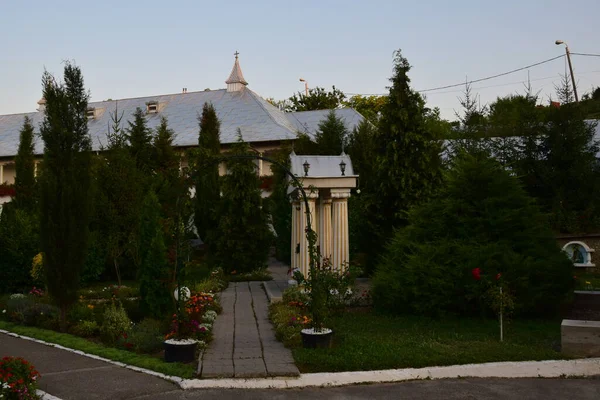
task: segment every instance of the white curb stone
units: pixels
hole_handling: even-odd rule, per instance
[[[39,396],[41,400],[62,400],[62,399],[40,390],[36,390],[36,394]]]

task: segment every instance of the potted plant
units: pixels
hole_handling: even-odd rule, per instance
[[[325,326],[328,313],[327,301],[328,291],[326,280],[326,276],[324,272],[317,263],[319,256],[316,246],[317,234],[311,229],[307,229],[307,238],[309,246],[309,250],[310,276],[303,283],[310,300],[309,309],[311,320],[310,328],[305,328],[301,332],[303,347],[308,348],[327,348],[331,347],[333,334],[333,330]]]

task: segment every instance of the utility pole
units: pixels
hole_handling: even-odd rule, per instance
[[[299,80],[300,82],[304,82],[305,84],[305,95],[308,97],[309,92],[308,85],[307,81],[305,79],[301,78]]]
[[[570,55],[570,51],[568,46],[564,41],[560,40],[556,40],[554,44],[559,45],[564,44],[570,72],[575,100],[577,102],[579,101],[573,71]]]

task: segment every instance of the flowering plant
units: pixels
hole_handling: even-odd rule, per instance
[[[481,284],[488,287],[483,296],[486,299],[489,306],[499,317],[500,331],[500,341],[503,341],[503,334],[504,320],[514,308],[514,300],[504,282],[502,279],[502,273],[496,273],[493,280],[489,278],[482,280],[482,272],[481,268],[475,268],[471,271],[473,278],[477,281],[481,281]]]
[[[192,294],[183,305],[182,312],[174,314],[172,318],[171,331],[165,337],[166,340],[173,339],[203,339],[208,335],[212,327],[212,323],[216,317],[216,312],[211,309],[215,307],[215,299],[213,294],[200,292]]]
[[[40,376],[37,370],[27,361],[19,357],[3,357],[0,361],[0,398],[8,400],[16,399],[20,400],[31,399],[39,399],[36,394],[37,380]]]

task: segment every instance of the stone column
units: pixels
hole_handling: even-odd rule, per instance
[[[292,210],[292,216],[291,223],[292,221],[291,232],[291,269],[299,268],[299,253],[297,250],[299,246],[300,238],[299,231],[301,228],[300,226],[301,222],[300,205],[300,201],[295,200],[291,202]]]
[[[300,203],[301,209],[300,213],[301,217],[300,229],[299,233],[300,237],[300,243],[299,266],[298,266],[305,278],[309,277],[310,262],[308,241],[306,237],[307,221],[306,217],[307,212],[310,213],[311,219],[311,228],[315,231],[315,201],[318,197],[318,192],[313,193],[307,193],[308,203],[308,210],[306,209],[306,205],[303,200]]]
[[[332,211],[333,244],[332,255],[332,262],[334,269],[340,269],[344,263],[349,261],[349,248],[348,213],[347,199],[350,197],[350,189],[331,189],[331,196],[333,200]]]
[[[332,198],[322,198],[320,206],[320,232],[319,241],[322,258],[329,258],[331,261],[332,251]]]
[[[0,184],[3,184],[4,182],[4,165],[2,164],[0,164]]]

